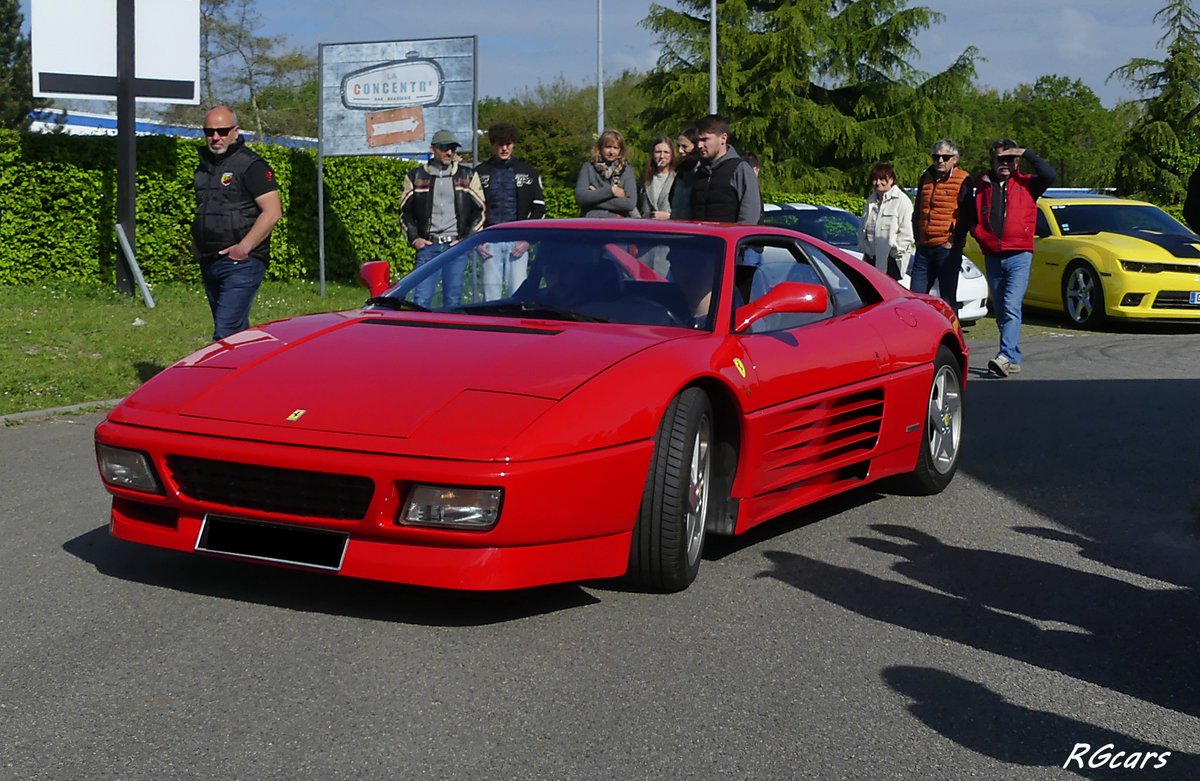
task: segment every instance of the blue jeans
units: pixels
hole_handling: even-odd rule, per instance
[[[490,242],[486,245],[492,256],[481,260],[484,296],[485,300],[498,300],[504,295],[511,296],[527,278],[528,248],[519,256],[512,255],[517,242]]]
[[[1017,252],[992,255],[985,255],[986,272],[1000,334],[999,354],[1005,356],[1014,364],[1021,365],[1021,353],[1019,341],[1022,313],[1022,300],[1029,283],[1032,259],[1032,252]]]
[[[430,308],[440,275],[442,284],[442,306],[449,308],[458,307],[461,303],[463,282],[466,271],[467,257],[465,254],[441,268],[440,273],[435,273],[417,285],[414,292],[414,302],[423,307]],[[452,246],[451,244],[440,244],[434,243],[427,245],[416,251],[414,270],[437,258]]]
[[[957,311],[959,305],[957,299],[957,287],[962,258],[961,248],[947,248],[940,246],[918,246],[912,261],[910,272],[910,287],[913,292],[929,293],[936,281],[939,287],[939,297],[948,302]]]
[[[249,328],[249,314],[255,297],[265,274],[266,263],[253,257],[242,261],[235,261],[223,256],[201,260],[201,273],[214,322],[213,341],[222,339],[230,335]]]

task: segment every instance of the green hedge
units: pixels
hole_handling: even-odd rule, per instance
[[[0,264],[0,285],[31,284],[59,280],[112,283],[115,277],[116,241],[116,138],[0,131]],[[363,261],[387,259],[398,274],[412,267],[413,252],[404,238],[396,211],[404,176],[413,163],[376,157],[337,157],[324,160],[326,275],[331,280],[351,280]],[[146,135],[137,139],[137,256],[144,275],[149,283],[199,279],[199,270],[190,252],[190,227],[194,210],[192,183],[197,157],[198,141]],[[271,280],[316,279],[318,267],[317,160],[315,151],[254,144],[253,149],[271,164],[280,183],[284,216],[272,235]],[[850,195],[766,192],[766,201],[783,203],[799,201],[839,206],[861,214],[864,198]],[[571,217],[580,214],[571,188],[551,186],[545,190],[549,217]]]
[[[0,132],[0,189],[5,195],[0,211],[0,285],[29,284],[54,279],[111,283],[115,279],[116,138]],[[332,279],[352,279],[361,262],[385,258],[402,270],[411,266],[413,253],[403,236],[396,209],[404,175],[413,164],[384,158],[332,158],[325,160],[325,215],[327,276]],[[197,159],[197,141],[146,135],[137,139],[137,256],[147,281],[197,280],[200,273],[190,251],[190,228],[195,204],[192,181]],[[317,215],[317,158],[314,151],[254,144],[253,149],[271,164],[280,183],[284,216],[272,235],[272,262],[267,275],[273,279],[316,279],[319,261]]]

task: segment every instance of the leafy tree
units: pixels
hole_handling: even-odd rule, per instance
[[[21,35],[23,17],[18,0],[0,0],[0,127],[21,129],[29,126],[29,111],[43,103],[33,100],[29,37]]]
[[[969,128],[969,118],[956,111],[975,74],[976,49],[968,47],[948,69],[929,77],[908,64],[918,54],[912,38],[944,17],[925,7],[908,8],[907,0],[722,0],[718,13],[719,111],[731,118],[733,142],[742,151],[754,151],[763,159],[767,185],[813,191],[862,188],[866,172],[879,160],[891,160],[910,181],[925,167],[928,147],[939,137],[960,135]],[[679,10],[653,4],[643,25],[657,33],[664,53],[643,86],[653,98],[646,117],[651,125],[682,126],[707,112],[709,49],[708,0],[678,0]]]
[[[1119,157],[1124,136],[1129,127],[1120,120],[1125,111],[1105,109],[1094,92],[1080,80],[1054,75],[1041,76],[1033,85],[1021,85],[1005,96],[1012,106],[1010,119],[1011,131],[1007,134],[1044,157],[1056,169],[1060,186],[1105,188],[1112,185],[1115,177],[1114,161]]]
[[[270,134],[316,135],[316,116],[319,89],[315,57],[298,50],[286,49],[286,36],[267,37],[256,34],[263,24],[254,0],[200,0],[201,28],[201,107],[175,106],[164,114],[169,121],[199,124],[207,107],[224,102],[236,110],[241,124],[261,137]]]
[[[1117,171],[1117,186],[1121,191],[1164,203],[1178,203],[1185,196],[1187,179],[1200,156],[1200,131],[1195,117],[1200,106],[1200,16],[1192,6],[1191,0],[1170,0],[1154,15],[1154,21],[1164,27],[1165,32],[1157,45],[1166,51],[1165,59],[1136,58],[1112,72],[1108,78],[1118,78],[1133,86],[1144,96],[1143,111],[1127,135]]]

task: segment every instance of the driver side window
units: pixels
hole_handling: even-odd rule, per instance
[[[1050,228],[1047,220],[1040,207],[1037,212],[1036,220],[1035,237],[1042,238],[1050,236],[1051,234]]]
[[[764,295],[781,282],[797,282],[811,284],[825,285],[825,281],[806,255],[792,242],[747,241],[740,247],[736,282],[741,302],[750,303]],[[783,313],[770,315],[754,323],[750,330],[755,333],[790,329],[832,317],[834,296],[830,294],[830,307],[822,314]]]

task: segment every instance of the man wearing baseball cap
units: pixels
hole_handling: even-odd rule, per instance
[[[401,220],[408,240],[417,252],[414,270],[433,260],[462,239],[480,229],[484,222],[484,194],[479,179],[472,168],[459,162],[456,152],[461,145],[452,131],[441,129],[433,135],[428,162],[411,170],[406,176],[400,201]],[[460,304],[467,259],[466,254],[441,269],[442,307],[455,307]],[[439,275],[435,273],[419,284],[414,293],[414,302],[426,308],[430,306],[436,290]]]

